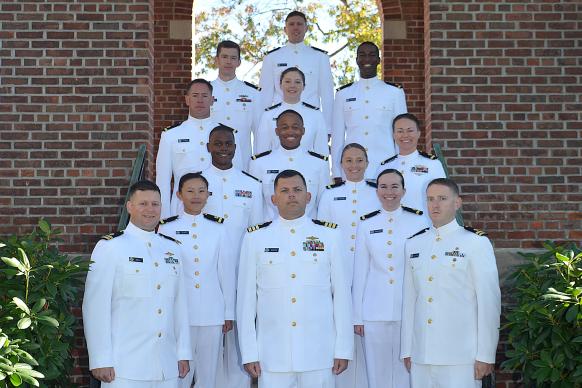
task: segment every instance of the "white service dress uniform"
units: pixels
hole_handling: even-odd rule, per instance
[[[410,386],[409,374],[400,358],[400,337],[404,267],[404,248],[406,239],[427,226],[426,222],[420,211],[405,207],[400,207],[393,211],[378,210],[361,217],[357,233],[353,288],[354,325],[364,325],[364,350],[370,388],[406,388]]]
[[[426,190],[429,183],[433,180],[439,178],[447,178],[444,169],[441,163],[435,155],[429,154],[417,151],[405,156],[398,154],[382,162],[377,170],[377,175],[384,170],[389,169],[394,169],[398,171],[403,175],[406,191],[401,201],[405,205],[422,211],[429,224],[430,220],[428,213],[426,195]]]
[[[314,218],[316,217],[318,201],[326,186],[330,181],[328,157],[307,150],[301,146],[292,150],[288,150],[281,147],[253,156],[250,163],[249,170],[250,174],[256,177],[262,181],[262,187],[264,211],[265,220],[271,220],[277,216],[278,212],[277,208],[272,204],[271,197],[274,192],[274,181],[277,175],[281,172],[288,169],[295,170],[301,173],[305,179],[307,184],[307,189],[311,194],[311,200],[307,205],[306,214]]]
[[[125,230],[105,237],[96,244],[91,256],[92,263],[87,276],[82,310],[85,335],[89,356],[89,369],[114,367],[115,379],[110,383],[102,383],[102,387],[121,388],[146,387],[151,388],[178,388],[178,360],[191,360],[186,294],[182,262],[178,243],[159,234],[142,230],[130,222]]]
[[[295,44],[289,42],[285,45],[270,51],[264,58],[262,66],[259,85],[264,109],[283,100],[283,94],[280,87],[280,77],[282,72],[290,67],[297,67],[305,74],[305,88],[302,94],[302,100],[316,107],[320,107],[324,115],[327,129],[331,129],[331,119],[333,107],[334,89],[334,83],[328,54],[323,50],[307,45],[303,42]]]
[[[279,147],[280,142],[275,132],[277,117],[283,112],[287,110],[293,110],[300,114],[303,120],[305,132],[302,137],[301,142],[306,148],[314,151],[322,155],[329,155],[328,136],[328,130],[325,124],[324,116],[318,108],[303,102],[292,104],[281,102],[270,107],[265,110],[261,117],[259,126],[254,141],[254,152],[257,154]]]
[[[242,81],[236,78],[229,81],[224,81],[219,78],[211,82],[213,89],[214,104],[211,107],[211,117],[215,122],[224,124],[236,130],[235,135],[236,150],[233,162],[234,166],[242,170],[246,170],[252,153],[251,148],[251,133],[255,133],[263,110],[260,100],[259,88],[251,83]]]
[[[260,180],[234,167],[226,170],[221,170],[212,165],[201,173],[208,181],[211,194],[203,211],[224,217],[224,223],[230,243],[235,253],[232,265],[237,272],[242,238],[247,228],[263,221],[263,201]],[[223,355],[218,367],[217,381],[216,388],[241,388],[250,386],[250,377],[242,366],[238,344],[238,339],[235,321],[235,327],[225,335]]]
[[[310,219],[306,215],[290,221],[279,217],[275,221],[251,227],[243,239],[238,285],[237,319],[243,363],[260,362],[259,388],[334,388],[334,380],[331,368],[335,359],[351,359],[353,348],[353,329],[351,323],[351,300],[346,278],[346,249],[342,245],[341,234],[334,224]]]
[[[341,162],[341,154],[345,145],[351,143],[358,143],[365,147],[368,156],[369,164],[366,174],[366,178],[376,179],[374,174],[379,163],[388,155],[394,155],[396,151],[393,139],[392,124],[393,118],[400,114],[407,112],[406,98],[402,88],[385,82],[375,77],[368,79],[361,79],[356,82],[345,85],[337,90],[333,109],[331,154],[332,158],[332,173],[334,177],[342,177]]]
[[[499,335],[501,303],[498,273],[493,248],[485,233],[468,227],[460,227],[455,219],[437,229],[433,226],[422,231],[407,241],[405,250],[406,260],[402,330],[402,358],[411,357],[412,365],[411,372],[412,388],[439,386],[450,388],[482,387],[481,380],[474,380],[474,361],[494,364]]]
[[[180,388],[189,388],[194,378],[196,388],[215,388],[222,333],[222,326],[226,320],[234,320],[235,291],[236,285],[233,251],[223,223],[223,218],[206,213],[197,215],[182,213],[180,215],[171,217],[162,221],[159,229],[163,233],[180,241],[180,252],[182,256],[185,278],[193,359],[190,365],[190,372],[180,383]]]
[[[179,213],[178,200],[176,194],[180,178],[185,174],[191,172],[198,172],[210,166],[211,157],[206,148],[210,131],[218,125],[212,118],[196,119],[190,116],[187,120],[178,125],[166,128],[161,135],[156,161],[156,183],[160,189],[161,193],[162,212],[161,217],[166,218]],[[171,187],[172,177],[174,183],[172,192]]]
[[[348,242],[348,279],[350,290],[352,285],[357,227],[360,221],[360,216],[367,214],[377,209],[381,206],[376,193],[376,184],[363,180],[358,182],[345,181],[327,186],[319,201],[318,212],[318,217],[339,225],[343,240]],[[348,364],[348,369],[336,377],[336,388],[368,388],[367,371],[366,371],[362,337],[354,334],[355,339],[353,360]]]

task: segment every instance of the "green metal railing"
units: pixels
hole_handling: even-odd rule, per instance
[[[146,150],[146,145],[142,144],[138,149],[138,153],[133,165],[132,171],[128,188],[139,180],[143,178],[144,174],[144,169]],[[127,212],[126,204],[129,198],[127,193],[123,202],[121,214],[119,220],[118,226],[118,230],[123,230],[127,225],[129,221],[129,215]]]
[[[443,154],[442,151],[440,144],[434,142],[433,147],[435,154],[438,158],[438,159],[441,163],[445,172],[447,178],[449,178],[449,173],[447,164]],[[464,226],[464,222],[461,210],[459,209],[456,213],[456,219],[459,224],[459,225]]]

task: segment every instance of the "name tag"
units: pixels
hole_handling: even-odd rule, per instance
[[[252,99],[251,99],[247,97],[243,97],[241,98],[237,98],[236,101],[239,102],[247,103],[248,102],[252,102]]]
[[[265,173],[270,174],[278,174],[279,172],[279,170],[267,170],[267,172]]]
[[[334,201],[338,200],[337,201],[341,200],[345,200],[348,198],[344,197],[334,197],[333,199]]]
[[[356,99],[354,96],[353,98],[349,98],[344,101],[348,102],[352,102],[357,100]]]
[[[265,247],[264,252],[279,252],[279,248],[266,248]]]
[[[169,258],[165,258],[165,262],[168,264],[178,264],[179,262],[180,261],[176,258],[172,257],[167,257]]]
[[[426,174],[430,171],[429,170],[427,166],[420,165],[417,165],[412,167],[411,168],[411,172],[417,174]]]
[[[419,257],[419,253],[414,253],[410,255],[410,258],[417,258]]]
[[[286,63],[279,63],[278,62],[277,67],[285,67],[289,65]]]
[[[135,257],[129,257],[129,261],[132,262],[136,262],[143,263],[143,258]]]
[[[189,233],[189,231],[178,231],[180,230],[176,231],[176,235],[188,235]]]
[[[382,233],[383,231],[383,229],[378,229],[376,230],[372,230],[368,233],[373,234]]]
[[[243,190],[235,190],[235,197],[252,198],[252,193],[251,191]]]
[[[190,142],[190,139],[178,139],[178,143],[186,143]]]
[[[445,256],[460,257],[462,258],[466,256],[465,255],[464,253],[459,251],[460,250],[453,250],[455,251],[445,252]],[[454,258],[453,261],[456,261]]]

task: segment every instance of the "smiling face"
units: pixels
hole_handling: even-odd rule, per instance
[[[300,176],[296,175],[288,178],[280,178],[277,182],[274,193],[271,198],[272,202],[277,208],[281,217],[288,220],[299,218],[305,214],[305,209],[311,198],[311,194],[307,190],[306,186]]]
[[[427,206],[430,218],[434,226],[438,228],[452,222],[456,215],[456,211],[461,207],[462,202],[460,197],[454,193],[452,189],[444,185],[438,184],[433,184],[428,187],[427,192]]]
[[[279,138],[282,147],[289,150],[298,148],[301,142],[301,139],[305,132],[302,120],[297,114],[290,112],[281,115],[277,121],[277,126],[275,130],[276,134]]]
[[[300,73],[296,71],[290,71],[285,74],[281,80],[280,86],[283,93],[283,100],[287,103],[291,103],[291,104],[299,102],[301,97],[302,91],[304,90],[304,86],[303,79]]]
[[[378,48],[374,45],[370,44],[362,44],[357,50],[356,62],[358,66],[360,74],[360,77],[365,79],[372,78],[377,76],[377,70],[380,60]]]
[[[407,118],[401,118],[394,123],[393,134],[394,139],[399,148],[399,153],[402,155],[407,155],[417,150],[418,143],[420,136],[420,131],[415,122]]]
[[[368,164],[365,153],[361,149],[355,148],[350,148],[345,150],[342,157],[341,164],[343,170],[345,174],[348,181],[353,182],[359,182],[363,180],[366,168],[367,168]]]
[[[386,173],[379,177],[377,184],[377,195],[381,203],[384,210],[393,211],[400,207],[400,202],[405,193],[403,186],[401,177],[395,173]]]
[[[305,35],[307,31],[307,24],[305,20],[300,16],[293,16],[289,17],[285,23],[284,31],[288,38],[289,42],[294,44],[301,43],[304,39]]]
[[[146,231],[154,231],[159,222],[161,213],[161,198],[159,192],[152,190],[136,190],[125,205],[130,216],[130,221],[139,228]]]
[[[223,80],[230,80],[234,78],[236,74],[236,70],[241,63],[238,50],[235,48],[225,48],[223,47],[215,58],[215,64],[219,71],[219,77]]]
[[[197,119],[204,119],[210,117],[210,108],[213,103],[213,99],[212,92],[206,84],[202,83],[194,83],[190,88],[187,93],[185,97],[186,103],[189,108],[189,115]]]
[[[234,157],[236,148],[234,135],[231,131],[223,130],[216,130],[212,132],[207,145],[207,149],[211,156],[213,165],[223,171],[232,167],[232,161]]]
[[[195,178],[185,181],[181,189],[177,194],[178,198],[184,203],[184,210],[187,214],[196,215],[200,214],[208,199],[209,193],[206,183],[201,178]]]

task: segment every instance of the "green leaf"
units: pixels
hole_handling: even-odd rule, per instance
[[[45,298],[41,298],[35,303],[32,309],[32,312],[36,314],[37,313],[44,307],[46,303],[46,299]]]
[[[30,271],[31,265],[30,267],[30,262],[26,253],[22,248],[18,248],[18,250],[22,259],[24,266],[27,271]]]
[[[578,305],[572,305],[568,310],[565,317],[567,322],[572,322],[576,319],[578,312],[579,308]]]
[[[22,377],[23,380],[29,384],[30,384],[33,386],[38,387],[40,382],[30,375],[27,375],[23,374]],[[42,377],[44,377],[43,375]]]
[[[48,236],[51,232],[51,227],[49,223],[44,219],[40,219],[38,223],[39,227],[44,234]]]
[[[25,272],[25,268],[19,260],[15,258],[2,257],[1,259],[8,265],[12,267],[18,268],[21,272]]]
[[[21,319],[20,319],[17,324],[17,327],[22,330],[26,329],[31,326],[32,321],[30,317],[25,317]]]
[[[60,326],[59,325],[59,323],[55,318],[48,316],[37,316],[37,318],[40,322],[41,321],[45,322],[51,326],[56,327]]]
[[[17,374],[11,374],[10,377],[10,382],[11,382],[13,386],[17,387],[21,385],[22,383],[22,378]]]
[[[27,314],[30,315],[30,310],[24,301],[17,297],[13,297],[12,301],[16,306]]]

